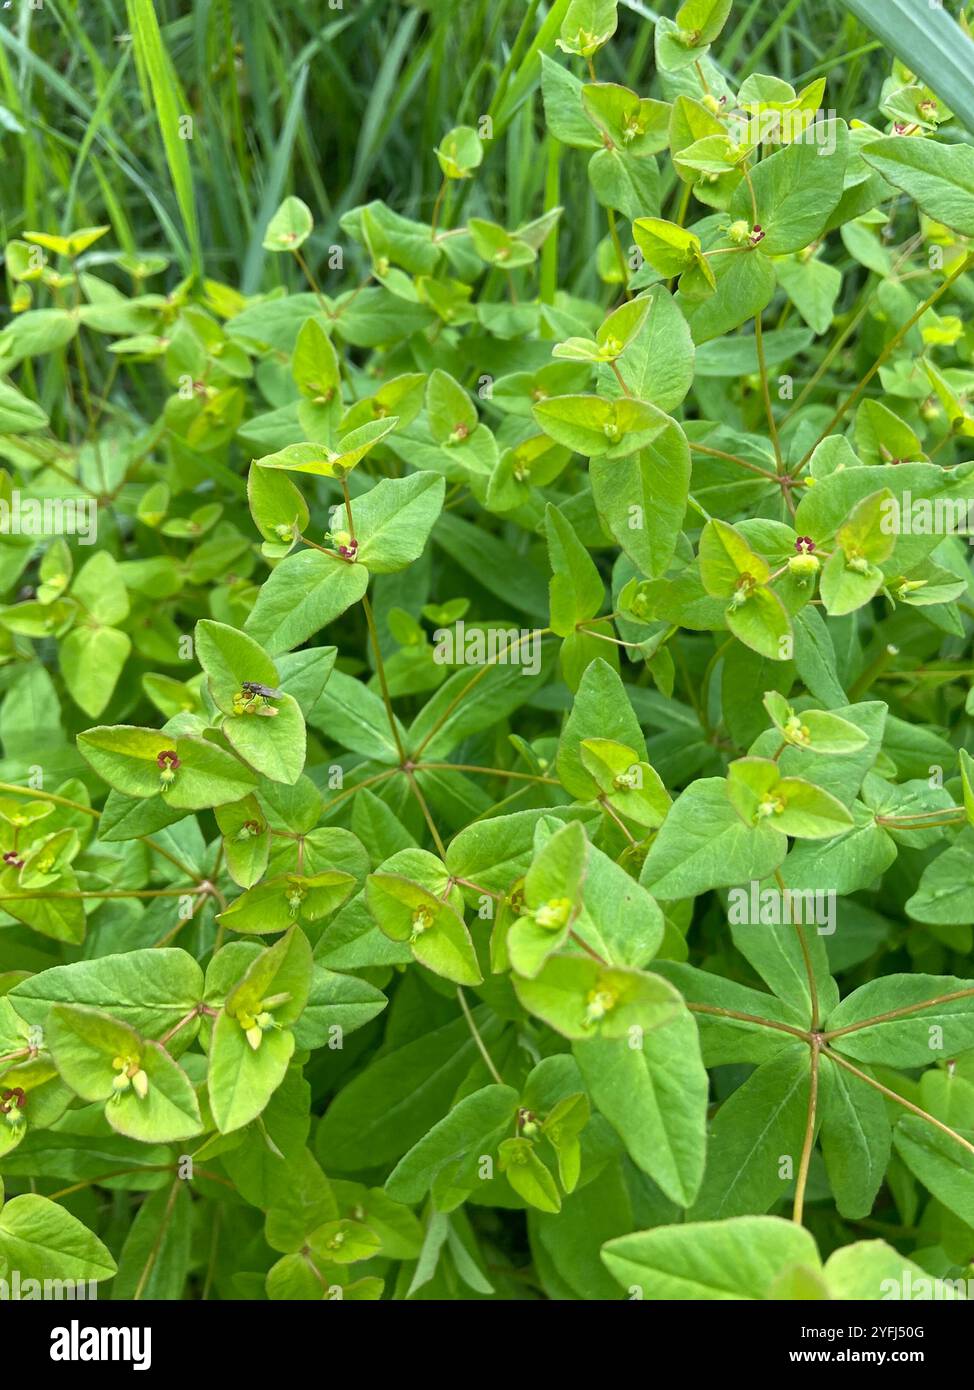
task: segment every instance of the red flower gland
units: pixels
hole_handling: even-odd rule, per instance
[[[766,234],[760,224],[755,224],[751,233],[750,240],[752,245],[756,245],[764,239]]]
[[[19,869],[22,868],[24,862],[15,851],[9,851],[3,855],[3,860],[6,865]]]
[[[4,1091],[2,1095],[0,1106],[0,1113],[8,1114],[14,1106],[23,1111],[26,1105],[26,1094],[22,1088],[17,1087]]]
[[[358,541],[355,539],[350,539],[347,544],[338,545],[338,553],[342,558],[350,561],[354,560],[357,554],[358,546]]]
[[[157,756],[157,765],[160,770],[160,783],[164,789],[174,781],[177,769],[182,764],[175,750],[162,750]]]
[[[798,554],[812,554],[816,548],[815,543],[809,536],[798,536],[795,541],[795,549]]]

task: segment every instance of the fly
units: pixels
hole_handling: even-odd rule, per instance
[[[278,715],[278,710],[267,702],[284,698],[283,691],[256,681],[243,681],[239,692],[234,698],[234,713],[239,714],[255,714],[267,717],[272,717]]]
[[[241,683],[241,688],[244,693],[251,696],[257,696],[267,699],[282,699],[284,692],[278,689],[273,688],[258,682],[245,681]]]

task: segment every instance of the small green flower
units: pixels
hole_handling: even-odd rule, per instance
[[[412,928],[410,938],[411,942],[417,940],[421,935],[430,930],[434,923],[434,915],[428,906],[421,904],[415,908],[412,914]]]
[[[534,919],[537,925],[546,929],[559,930],[565,925],[569,918],[572,907],[570,899],[563,897],[550,900],[537,909],[534,914]]]
[[[597,987],[587,994],[587,1004],[584,1017],[585,1026],[590,1027],[602,1020],[615,1006],[618,1001],[618,997],[615,991],[604,987]]]

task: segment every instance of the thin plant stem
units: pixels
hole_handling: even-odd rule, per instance
[[[369,776],[353,786],[343,790],[335,797],[324,804],[323,813],[331,810],[361,789],[378,784],[400,773],[402,769],[397,767],[387,769],[380,773]]]
[[[398,723],[394,711],[385,672],[378,634],[371,606],[367,594],[363,594],[361,600],[376,661],[376,669],[391,730],[402,763],[407,762],[407,755],[399,732]]]
[[[617,361],[613,360],[610,364],[612,370],[617,379],[622,390],[625,396],[631,398],[632,393],[624,379],[619,368]]]
[[[424,750],[447,721],[458,706],[469,693],[507,653],[512,648],[520,647],[525,637],[519,637],[512,642],[508,643],[487,662],[485,662],[451,701],[435,722],[433,726],[415,751],[414,758],[418,759]],[[535,630],[534,636],[545,636],[551,632],[550,628]]]
[[[406,771],[407,780],[411,790],[419,805],[441,859],[445,860],[446,854],[445,846],[434,821],[428,805],[415,776],[411,769]]]
[[[734,1010],[688,1001],[686,1006],[691,1012],[754,1024],[776,1031],[781,1031],[807,1042],[813,1037],[810,1031],[759,1016]]]
[[[817,985],[815,975],[805,934],[801,923],[797,922],[794,924],[805,966],[808,981],[811,1006],[811,1030],[814,1034],[819,1028],[820,1012]],[[789,892],[784,882],[780,870],[775,870],[775,877],[779,890],[783,895]]]
[[[774,417],[771,399],[761,317],[759,312],[755,318],[755,343],[758,360],[762,392],[771,440],[775,455],[777,471],[780,475],[785,470],[777,427]]]
[[[888,1099],[896,1103],[914,1115],[936,1128],[974,1155],[974,1145],[957,1132],[921,1108],[870,1076],[836,1053],[826,1048],[824,1053],[829,1059],[881,1093]]]
[[[460,1006],[476,1046],[490,1074],[497,1085],[505,1085],[503,1078],[492,1059],[477,1026],[465,997],[462,987],[458,986],[456,991]]]
[[[730,453],[691,441],[690,446],[691,452],[699,453],[731,462],[750,471],[765,477],[772,481],[778,482],[778,476],[770,470],[762,468],[758,465]]]
[[[918,308],[915,312],[894,334],[852,392],[840,406],[801,461],[800,467],[804,466],[820,443],[832,433],[848,412],[856,403],[870,382],[914,326],[926,313],[974,263],[974,252],[965,257],[943,282]]]
[[[619,828],[631,846],[635,846],[637,842],[635,838],[626,826],[621,818],[610,805],[604,796],[600,796],[599,802],[602,809]]]
[[[629,277],[628,267],[618,231],[615,214],[612,208],[607,208],[607,217],[610,235],[623,281],[624,292],[627,300],[631,298],[631,294],[628,283]]]
[[[827,1043],[839,1037],[873,1026],[917,1013],[956,1000],[974,997],[974,989],[967,989],[950,993],[861,1020],[837,1029],[827,1031],[822,1035]]]
[[[817,1111],[821,1046],[819,1038],[815,1035],[811,1043],[811,1056],[810,1085],[806,1125],[803,1147],[800,1161],[793,1206],[793,1221],[801,1226],[803,1219],[804,1201],[815,1134]]]
[[[320,307],[324,313],[328,314],[328,306],[322,291],[318,283],[300,249],[296,247],[293,251],[295,258],[318,301]]]
[[[423,762],[416,765],[415,770],[446,770],[485,775],[492,775],[515,780],[521,780],[555,786],[561,786],[560,780],[535,774],[497,768],[466,764],[458,764],[447,762]]]

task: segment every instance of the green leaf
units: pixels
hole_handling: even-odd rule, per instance
[[[974,981],[920,974],[916,975],[887,975],[864,984],[847,996],[825,1020],[829,1033],[871,1020],[879,1020],[832,1038],[831,1047],[857,1061],[896,1067],[922,1067],[974,1047]],[[927,1001],[940,1000],[945,1001],[927,1006]],[[897,1018],[884,1018],[889,1014],[899,1014]]]
[[[835,714],[816,710],[803,710],[799,716],[779,692],[767,692],[764,698],[764,704],[776,727],[788,744],[815,752],[839,756],[860,751],[869,741],[867,735],[857,726]]]
[[[464,666],[442,684],[416,717],[408,731],[407,750],[415,754],[421,748],[426,759],[445,757],[466,738],[487,728],[496,727],[514,711],[529,701],[550,670],[553,648],[551,643],[545,644],[536,630],[509,628],[495,634],[494,651],[498,659],[488,667],[476,659],[472,664],[480,669],[471,670]],[[450,630],[439,630],[436,640],[445,642],[445,652],[456,654]]]
[[[701,1059],[696,1024],[684,1007],[668,1022],[647,1035],[574,1043],[574,1052],[594,1104],[616,1129],[634,1163],[652,1178],[669,1198],[686,1208],[694,1201],[703,1178],[709,1081]]]
[[[179,82],[151,0],[126,0],[126,13],[140,72],[140,84],[145,112],[156,117],[165,150],[167,165],[191,253],[191,267],[194,272],[202,274],[203,260],[193,183],[193,175],[188,143],[184,137],[182,116],[191,109]]]
[[[30,310],[19,315],[0,332],[0,360],[4,360],[4,370],[9,371],[10,367],[25,358],[38,356],[55,351],[70,342],[78,332],[79,319],[66,309],[51,308],[47,309]]]
[[[293,1027],[296,1046],[305,1051],[336,1043],[346,1035],[365,1025],[386,1008],[388,1001],[384,993],[366,981],[355,976],[338,973],[316,965],[307,1004],[300,1018]]]
[[[776,277],[773,264],[758,248],[715,258],[716,292],[700,303],[689,303],[682,294],[678,302],[689,323],[694,343],[699,345],[731,332],[759,314],[770,302],[776,289]]]
[[[355,499],[353,504],[354,534],[359,546],[356,558],[373,573],[390,573],[403,570],[420,557],[442,508],[446,485],[443,477],[429,472],[419,472],[400,479],[384,479],[362,496]],[[338,512],[337,529],[350,530],[346,508]]]
[[[839,1211],[846,1219],[857,1220],[869,1216],[886,1173],[891,1151],[891,1133],[884,1100],[878,1091],[839,1066],[826,1060],[821,1065],[820,1076],[822,1112],[821,1144],[830,1183]]]
[[[462,918],[450,904],[439,899],[420,885],[400,875],[379,873],[370,875],[366,884],[366,900],[377,925],[393,940],[407,942],[417,960],[435,973],[460,985],[475,985],[483,982],[472,940]]]
[[[225,624],[205,619],[197,623],[194,633],[194,646],[199,663],[208,677],[210,690],[219,708],[230,715],[235,712],[234,703],[244,681],[258,682],[270,686],[276,686],[279,680],[278,670],[259,644],[242,632]]]
[[[128,635],[113,628],[81,626],[69,633],[60,646],[60,663],[66,686],[75,702],[90,717],[97,717],[102,714],[109,703],[132,649],[132,642]]]
[[[974,906],[970,895],[971,875],[974,870],[974,837],[967,828],[959,840],[925,867],[916,892],[908,900],[905,906],[907,914],[914,920],[939,925],[966,924],[974,921]]]
[[[806,1121],[809,1084],[809,1051],[803,1043],[797,1043],[761,1065],[722,1105],[711,1128],[703,1186],[691,1211],[692,1219],[724,1219],[751,1213],[762,1214],[791,1190],[793,1173],[797,1173]],[[783,1175],[782,1158],[791,1160],[790,1169]]]
[[[774,256],[799,251],[813,243],[822,233],[842,194],[847,157],[848,131],[844,121],[833,118],[820,123],[816,122],[783,149],[756,164],[751,175],[758,216],[753,219],[766,233],[758,245],[759,255]],[[751,221],[753,216],[750,193],[746,184],[742,184],[734,195],[730,210],[731,216]],[[721,258],[734,260],[746,258],[733,256]]]
[[[617,0],[570,0],[561,23],[560,36],[556,41],[559,48],[566,52],[583,57],[592,57],[615,33],[617,25]]]
[[[138,1294],[140,1298],[178,1300],[182,1297],[191,1266],[194,1203],[181,1182],[173,1192],[169,1183],[163,1191],[151,1194],[139,1208],[130,1227],[120,1254],[118,1272],[112,1286],[113,1300],[132,1299]]]
[[[934,6],[918,11],[909,0],[844,0],[847,8],[861,20],[901,62],[923,78],[957,114],[969,131],[974,131],[974,107],[966,80],[974,54],[974,42],[946,7]]]
[[[304,550],[282,560],[262,587],[255,605],[245,625],[246,632],[273,656],[292,650],[329,624],[363,596],[368,586],[368,572],[365,567],[313,550]]]
[[[478,1054],[465,1020],[461,1017],[374,1058],[332,1101],[317,1131],[316,1148],[333,1171],[346,1172],[371,1169],[394,1162],[421,1140],[449,1109],[457,1087]],[[485,1033],[486,1011],[478,1007],[472,1012],[487,1045],[497,1032],[488,1027]]]
[[[582,761],[581,748],[583,740],[593,737],[608,737],[634,750],[640,761],[645,744],[642,733],[619,676],[602,658],[595,658],[583,673],[570,714],[563,728],[557,755],[557,773],[565,789],[573,796],[585,800],[597,797],[600,789],[596,780],[586,771]]]
[[[782,1024],[792,1029],[804,1029],[805,1021],[803,1010],[776,997],[707,971],[679,962],[663,960],[657,963],[657,970],[679,989],[688,1003],[706,1006],[703,1010],[694,1012],[700,1036],[700,1047],[706,1066],[713,1066],[731,1062],[763,1062],[792,1044],[792,1035],[780,1028],[768,1028],[760,1019]]]
[[[536,1152],[534,1144],[526,1137],[504,1139],[499,1148],[499,1165],[501,1172],[505,1173],[512,1188],[530,1206],[544,1212],[557,1213],[561,1207],[561,1199],[554,1177]]]
[[[968,1226],[974,1224],[974,1153],[917,1116],[905,1115],[893,1129],[893,1142],[897,1153],[909,1169],[933,1195]],[[970,1130],[967,1136],[970,1145]]]
[[[574,821],[563,826],[550,837],[533,859],[524,881],[519,908],[520,914],[512,924],[507,937],[507,951],[514,971],[529,977],[536,976],[547,958],[564,944],[581,909],[581,889],[587,869],[589,846],[581,823]]]
[[[454,180],[470,178],[483,159],[483,147],[476,130],[467,126],[458,126],[448,132],[442,139],[436,150],[437,159],[445,178]]]
[[[685,0],[676,13],[676,25],[688,38],[688,44],[692,48],[710,44],[719,36],[731,12],[732,0]]]
[[[96,772],[114,789],[131,797],[146,797],[159,793],[167,804],[185,810],[197,810],[238,800],[252,791],[256,785],[254,775],[237,759],[214,744],[193,736],[174,737],[163,732],[129,726],[100,726],[78,735],[79,750]]]
[[[397,416],[387,419],[369,421],[339,438],[334,449],[321,444],[303,443],[290,445],[277,452],[255,460],[258,466],[265,469],[278,469],[329,478],[344,479],[355,467],[378,443],[395,429],[399,422]]]
[[[551,609],[551,626],[559,636],[566,637],[573,633],[579,623],[597,615],[604,602],[604,584],[591,558],[570,524],[558,510],[549,504],[545,512],[545,525],[549,555],[553,576],[549,586]]]
[[[589,469],[594,501],[601,518],[617,543],[644,574],[656,578],[665,572],[673,558],[687,505],[691,473],[690,450],[684,433],[676,421],[669,421],[650,445],[624,458],[592,458]]]
[[[61,1076],[74,1091],[87,1101],[106,1101],[105,1114],[113,1130],[146,1143],[167,1143],[190,1138],[203,1130],[195,1092],[188,1077],[159,1043],[142,1040],[134,1030],[101,1012],[77,1006],[58,1005],[51,1011],[47,1031],[50,1049]]]
[[[289,196],[281,204],[271,218],[265,231],[262,243],[263,249],[274,252],[293,252],[299,250],[313,230],[314,224],[312,215],[306,204],[297,197]]]
[[[788,841],[765,820],[749,826],[741,818],[728,797],[726,782],[720,778],[705,778],[692,783],[675,801],[646,859],[640,880],[657,898],[674,899],[694,896],[708,889],[766,877],[784,861]]]
[[[895,136],[873,142],[863,148],[862,157],[887,180],[915,200],[927,215],[966,236],[974,235],[974,153],[965,144],[943,145],[927,139],[907,139]]]
[[[775,269],[778,281],[802,318],[817,336],[827,333],[832,322],[836,302],[842,286],[842,276],[839,269],[818,258],[804,259],[799,255],[792,259],[775,260]]]
[[[442,1170],[490,1152],[502,1134],[510,1130],[518,1108],[518,1093],[509,1086],[489,1085],[465,1097],[401,1158],[385,1183],[385,1191],[397,1201],[412,1204],[420,1202]]]
[[[286,1030],[265,1036],[258,1051],[252,1050],[236,1020],[221,1012],[213,1029],[208,1078],[209,1099],[214,1119],[222,1134],[237,1130],[258,1116],[283,1080],[294,1049],[294,1035]]]
[[[208,1092],[213,1117],[221,1133],[232,1132],[253,1120],[262,1112],[285,1077],[295,1047],[294,1036],[288,1026],[299,1018],[308,999],[312,976],[311,948],[300,929],[293,929],[272,946],[258,953],[240,980],[229,993],[214,1025],[209,1049]]]
[[[795,1264],[817,1271],[821,1265],[813,1236],[800,1226],[777,1217],[742,1216],[729,1220],[666,1226],[617,1238],[603,1246],[603,1261],[623,1289],[640,1289],[642,1298],[657,1300],[687,1300],[766,1299],[777,1277]]]
[[[24,1194],[10,1199],[0,1210],[0,1256],[8,1270],[19,1270],[21,1277],[42,1281],[49,1279],[102,1282],[115,1276],[116,1264],[107,1248],[80,1220],[55,1202],[37,1194]]]
[[[336,669],[330,676],[327,687],[318,698],[309,715],[309,722],[324,733],[327,739],[366,757],[388,765],[397,764],[402,760],[391,732],[389,720],[381,697],[353,678]],[[406,733],[397,722],[400,738]]]
[[[288,874],[268,879],[245,892],[218,916],[223,926],[242,933],[286,932],[296,921],[315,922],[332,913],[342,904],[355,887],[355,879],[351,874],[336,869],[308,875]]]
[[[660,201],[660,181],[656,161],[652,158],[637,158],[628,155],[623,148],[603,148],[596,152],[589,161],[588,172],[589,181],[600,205],[610,209],[617,209],[630,221],[648,210],[658,209]]]
[[[668,425],[668,417],[648,403],[623,396],[611,401],[595,396],[580,395],[553,397],[534,406],[533,414],[540,428],[559,444],[588,457],[622,458],[650,444]]]
[[[65,965],[53,966],[14,985],[8,996],[27,1023],[44,1026],[52,1004],[70,1003],[107,1011],[145,1036],[161,1035],[203,1001],[203,973],[195,958],[183,949],[167,947],[131,950]]]
[[[957,1289],[953,1281],[934,1278],[923,1268],[882,1240],[856,1242],[833,1251],[826,1263],[824,1273],[831,1295],[838,1299],[876,1301],[893,1297],[919,1299],[952,1300],[963,1296]]]
[[[599,148],[602,142],[582,105],[583,83],[569,69],[542,52],[541,57],[541,82],[546,128],[554,138],[572,147],[594,150]]]
[[[837,1000],[837,988],[831,978],[823,936],[805,918],[803,925],[790,920],[782,901],[779,921],[770,923],[757,919],[750,912],[729,914],[734,944],[779,998],[798,1010],[807,1027],[811,1023],[812,1003],[808,977],[810,964],[816,983],[820,1006],[824,1016]],[[780,900],[780,890],[772,889],[776,899]],[[798,916],[796,904],[792,915]]]
[[[45,428],[48,423],[48,416],[42,408],[7,382],[0,380],[0,433],[18,434]]]
[[[672,1020],[683,1003],[675,991],[661,978],[646,972],[605,965],[588,956],[557,954],[547,960],[536,977],[532,979],[515,976],[514,985],[518,997],[525,1008],[564,1036],[574,1040],[630,1037],[632,1028],[646,1032],[663,1026]]]

